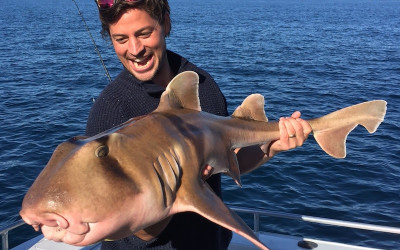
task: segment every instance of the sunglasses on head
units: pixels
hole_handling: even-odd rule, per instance
[[[121,2],[136,2],[138,3],[144,1],[142,0],[95,0],[96,3],[99,9],[108,9],[113,7],[116,3]]]

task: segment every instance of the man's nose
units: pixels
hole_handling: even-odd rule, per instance
[[[135,38],[131,39],[130,40],[128,50],[130,54],[132,54],[134,56],[140,56],[141,52],[142,54],[144,50],[144,47],[140,40]]]

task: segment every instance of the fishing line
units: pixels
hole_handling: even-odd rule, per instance
[[[78,12],[82,19],[84,23],[88,33],[91,39],[97,53],[102,64],[107,77],[110,83],[112,81],[111,77],[101,55],[100,51],[99,51],[94,39],[86,22],[85,19],[82,14],[75,0],[72,0],[74,3],[78,11]]]

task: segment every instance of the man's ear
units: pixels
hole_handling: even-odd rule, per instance
[[[168,37],[170,33],[171,29],[171,22],[169,13],[167,13],[169,12],[165,13],[164,18],[164,26],[165,36]]]

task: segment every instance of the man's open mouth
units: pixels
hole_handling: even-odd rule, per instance
[[[151,54],[143,58],[134,60],[133,61],[134,66],[139,70],[143,70],[146,69],[150,66],[153,61],[153,55]]]

